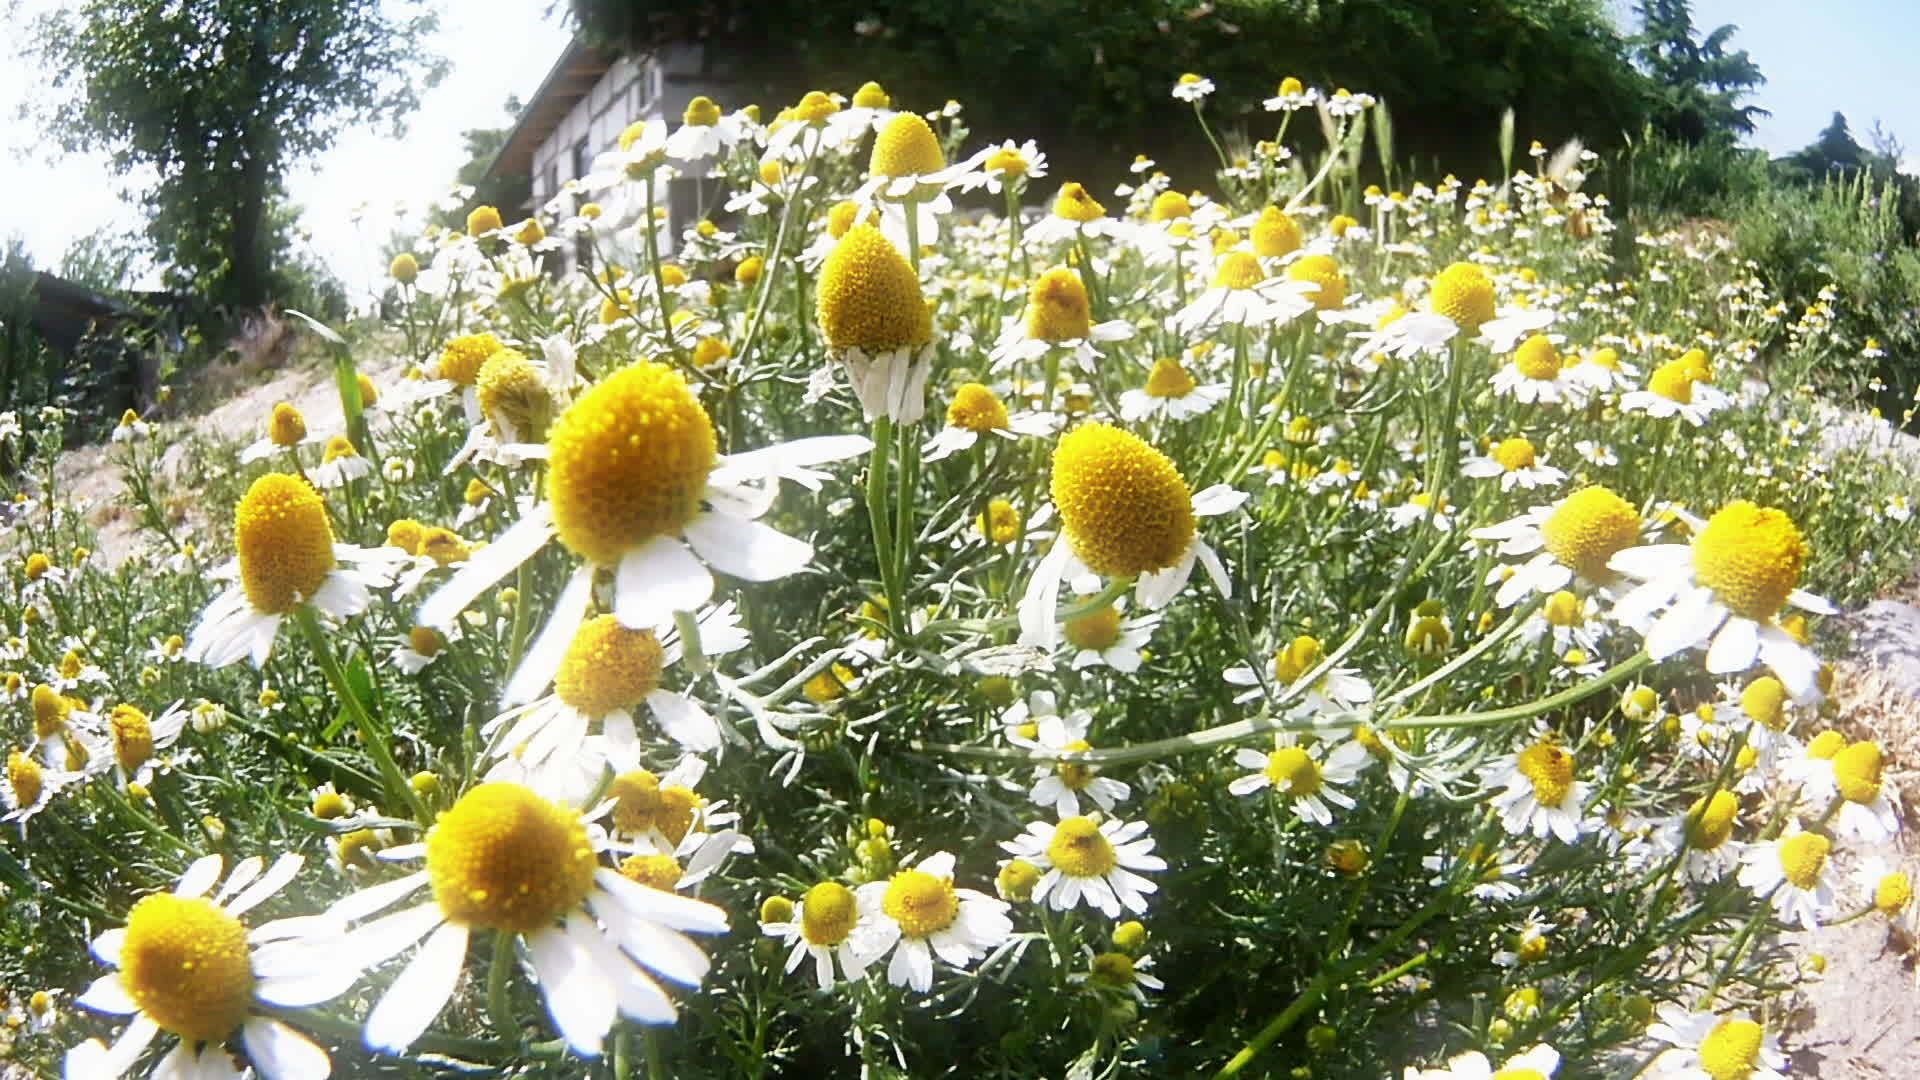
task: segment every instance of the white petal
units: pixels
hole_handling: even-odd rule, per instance
[[[159,1031],[157,1023],[143,1013],[135,1017],[129,1026],[114,1043],[106,1055],[107,1075],[116,1077],[124,1073],[150,1044]]]
[[[326,1052],[298,1032],[278,1020],[255,1016],[246,1020],[242,1027],[242,1040],[251,1063],[268,1080],[325,1080],[331,1074],[331,1064]]]
[[[396,880],[369,887],[340,899],[326,911],[326,915],[342,922],[352,922],[392,905],[427,883],[428,874],[421,871]]]
[[[540,550],[553,535],[550,504],[540,503],[489,545],[472,555],[439,590],[422,605],[416,617],[419,624],[443,630],[483,592]]]
[[[1757,661],[1760,651],[1759,624],[1749,618],[1734,616],[1729,618],[1713,640],[1706,658],[1706,670],[1712,674],[1727,674],[1745,671]]]
[[[716,723],[698,704],[683,696],[666,690],[655,690],[647,696],[647,702],[652,709],[655,720],[666,734],[681,745],[697,752],[716,750],[720,744],[720,732]]]
[[[205,856],[195,861],[180,878],[174,890],[174,896],[193,898],[204,896],[220,876],[222,864],[222,857],[216,854]]]
[[[570,930],[581,917],[576,914],[567,919],[568,930],[544,929],[524,936],[547,1010],[561,1036],[575,1052],[587,1057],[601,1056],[604,1040],[614,1021],[616,1006],[587,948]]]
[[[364,1036],[368,1047],[396,1054],[404,1052],[426,1029],[451,998],[464,964],[469,935],[466,927],[445,922],[427,939],[426,944],[394,981],[367,1019]]]
[[[1685,566],[1691,558],[1691,546],[1682,544],[1644,546],[1626,549],[1616,553],[1609,560],[1609,568],[1638,579],[1649,580],[1672,573],[1676,568]]]
[[[226,905],[227,913],[234,916],[241,915],[277,893],[295,876],[304,863],[304,857],[293,853],[287,853],[280,856],[263,877]]]
[[[591,566],[583,565],[572,574],[550,613],[548,622],[527,652],[520,666],[502,693],[501,703],[504,708],[532,701],[553,679],[586,614],[591,595],[594,572]]]
[[[610,897],[631,914],[652,920],[675,929],[706,933],[723,933],[727,928],[727,916],[725,910],[706,902],[642,886],[609,869],[601,868],[595,872],[595,882],[601,892]]]
[[[1211,486],[1192,496],[1192,512],[1197,516],[1216,516],[1236,510],[1250,498],[1249,494],[1235,489],[1228,484],[1220,483]]]
[[[1648,653],[1654,660],[1662,660],[1705,641],[1727,616],[1727,611],[1714,602],[1711,590],[1704,588],[1691,588],[1681,594],[1677,602],[1658,620],[1647,634],[1645,646]]]
[[[655,629],[671,624],[675,611],[695,611],[710,597],[713,589],[712,576],[704,565],[676,538],[661,536],[623,556],[616,571],[614,613],[621,624],[632,629]]]
[[[215,902],[223,906],[233,895],[252,883],[264,868],[265,862],[261,856],[253,856],[242,860],[236,864],[214,897]]]
[[[111,966],[118,967],[120,963],[120,953],[125,941],[126,931],[124,926],[103,932],[94,939],[91,945],[91,951],[102,962]]]
[[[813,546],[758,522],[716,513],[697,515],[685,528],[685,539],[705,561],[722,572],[750,581],[770,581],[793,574],[804,568],[812,558]]]
[[[1797,702],[1804,704],[1816,702],[1822,697],[1818,684],[1819,661],[1816,655],[1779,627],[1770,625],[1759,628],[1759,646],[1761,658],[1778,677]]]
[[[1021,629],[1019,643],[1051,649],[1058,643],[1060,634],[1057,610],[1061,580],[1071,554],[1068,542],[1060,536],[1039,564],[1020,603],[1018,612]]]
[[[139,1007],[126,992],[117,972],[98,977],[81,996],[75,999],[75,1003],[93,1010],[114,1015],[129,1015],[139,1011]]]
[[[645,919],[616,910],[608,913],[603,906],[602,914],[609,932],[634,959],[662,975],[686,986],[698,986],[712,965],[704,953],[693,941],[683,935]]]
[[[362,925],[346,936],[340,946],[341,962],[363,969],[375,967],[410,947],[446,918],[436,902],[429,902],[386,915]]]

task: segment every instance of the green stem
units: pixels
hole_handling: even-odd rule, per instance
[[[423,825],[432,819],[426,805],[401,772],[391,752],[386,733],[381,732],[353,689],[312,606],[303,604],[295,608],[294,617],[333,689],[354,722],[369,753],[374,759],[380,771],[390,799],[406,803]]]
[[[519,1042],[522,1036],[521,1028],[513,1016],[508,989],[508,975],[513,964],[513,934],[496,929],[487,982],[487,1008],[490,1022],[502,1039],[511,1044]]]

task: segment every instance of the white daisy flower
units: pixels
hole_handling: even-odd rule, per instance
[[[1650,1076],[1658,1080],[1718,1080],[1725,1077],[1740,1077],[1744,1080],[1786,1080],[1787,1058],[1779,1049],[1778,1037],[1742,1012],[1724,1016],[1703,1012],[1692,1012],[1675,1003],[1662,1003],[1657,1010],[1658,1021],[1647,1028],[1648,1036],[1673,1045],[1654,1059]]]
[[[1146,990],[1163,991],[1166,984],[1146,970],[1153,966],[1153,958],[1145,956],[1136,958],[1120,951],[1110,951],[1091,956],[1088,971],[1072,973],[1068,977],[1070,984],[1085,985],[1105,990],[1123,992],[1132,996],[1140,1005],[1148,1002]]]
[[[1171,93],[1174,99],[1185,102],[1198,103],[1214,92],[1215,86],[1212,80],[1192,73],[1187,73],[1180,76],[1172,88]]]
[[[947,410],[947,425],[922,447],[922,462],[937,461],[974,447],[982,436],[990,434],[1008,440],[1014,440],[1021,436],[1040,437],[1051,435],[1058,423],[1057,418],[1047,414],[1028,412],[1010,415],[1004,403],[991,389],[980,383],[966,383],[956,389]]]
[[[1700,377],[1698,371],[1677,360],[1657,368],[1649,377],[1647,389],[1631,391],[1622,395],[1620,405],[1623,410],[1643,412],[1659,420],[1679,415],[1695,427],[1701,427],[1707,417],[1731,405],[1731,398]]]
[[[1543,839],[1550,833],[1569,845],[1578,841],[1589,786],[1575,777],[1573,755],[1557,744],[1542,737],[1521,750],[1482,767],[1481,778],[1490,785],[1505,788],[1493,795],[1493,806],[1499,811],[1504,829],[1513,836],[1528,833]]]
[[[1176,360],[1169,358],[1158,359],[1144,386],[1124,391],[1120,396],[1121,417],[1129,423],[1158,418],[1179,421],[1202,415],[1229,398],[1229,387],[1223,383],[1200,383]]]
[[[872,959],[862,949],[870,944],[874,926],[862,923],[862,910],[854,893],[836,881],[824,881],[812,887],[793,907],[792,919],[761,924],[762,933],[779,938],[790,948],[785,968],[790,974],[809,958],[813,959],[816,982],[823,991],[834,985],[836,960],[842,977],[849,983],[863,978]]]
[[[1533,594],[1550,594],[1570,587],[1577,577],[1591,586],[1606,586],[1616,579],[1607,562],[1617,553],[1633,546],[1640,536],[1640,517],[1634,507],[1605,487],[1594,486],[1579,491],[1553,504],[1534,507],[1520,516],[1494,526],[1472,530],[1472,539],[1499,541],[1498,553],[1504,556],[1533,555],[1509,575],[1506,567],[1495,567],[1487,582],[1501,581],[1493,600],[1499,607],[1510,607]]]
[[[1509,396],[1524,404],[1569,402],[1576,404],[1585,399],[1586,387],[1568,374],[1552,342],[1544,335],[1535,334],[1524,341],[1514,350],[1508,361],[1490,378],[1495,394]]]
[[[1855,887],[1893,927],[1911,938],[1914,930],[1915,910],[1911,875],[1905,870],[1894,867],[1879,855],[1872,855],[1861,861],[1853,876]]]
[[[319,435],[309,433],[302,413],[289,402],[282,401],[275,405],[268,422],[266,436],[243,449],[238,457],[241,464],[250,464],[284,451],[290,452],[301,446],[319,441]]]
[[[717,105],[706,96],[696,96],[688,104],[683,114],[683,124],[668,137],[664,145],[666,156],[681,167],[691,169],[712,167],[717,158],[727,153],[748,134],[743,118],[737,114],[723,114]]]
[[[24,752],[15,749],[8,752],[4,774],[0,774],[0,799],[7,811],[0,822],[18,822],[24,838],[27,821],[46,807],[53,797],[67,786],[96,774],[85,770],[65,770],[43,765]],[[100,758],[96,751],[89,758]]]
[[[1328,718],[1327,714],[1351,711],[1373,701],[1372,687],[1353,667],[1334,667],[1319,675],[1287,708],[1288,715]],[[1324,654],[1323,642],[1309,635],[1300,635],[1274,653],[1269,675],[1278,693],[1284,695],[1320,664]],[[1246,704],[1264,696],[1266,692],[1258,673],[1252,667],[1243,665],[1225,669],[1222,677],[1231,685],[1250,688],[1234,697],[1235,704]]]
[[[1820,922],[1831,913],[1835,900],[1829,856],[1833,845],[1825,835],[1800,829],[1796,825],[1778,839],[1749,844],[1743,855],[1737,881],[1763,900],[1769,900],[1782,921],[1799,924],[1809,932],[1818,929]]]
[[[1108,813],[1131,796],[1131,788],[1126,783],[1096,774],[1094,767],[1069,761],[1038,765],[1034,771],[1035,782],[1028,796],[1035,804],[1053,809],[1062,819],[1081,814],[1080,798],[1083,794]],[[1076,710],[1066,716],[1049,715],[1038,718],[1036,740],[1038,749],[1057,751],[1084,751],[1092,748],[1086,739],[1092,715],[1084,710]]]
[[[871,936],[864,942],[865,964],[872,964],[892,952],[887,973],[889,983],[924,993],[932,988],[934,955],[960,970],[1004,943],[1013,932],[1007,903],[972,889],[955,889],[952,878],[955,861],[950,853],[938,852],[884,881],[867,882],[857,888],[858,924],[872,926]]]
[[[1567,478],[1563,471],[1548,464],[1544,457],[1537,455],[1533,443],[1526,438],[1514,436],[1493,445],[1486,455],[1470,458],[1460,468],[1464,475],[1477,478],[1499,477],[1501,492],[1510,492],[1517,486],[1530,490],[1545,486],[1557,485]]]
[[[1158,885],[1134,871],[1156,872],[1166,870],[1166,862],[1152,853],[1154,845],[1144,821],[1129,823],[1111,819],[1096,822],[1093,818],[1073,815],[1055,824],[1032,822],[1021,835],[1001,844],[1002,849],[1044,871],[1031,896],[1034,903],[1044,902],[1057,911],[1068,911],[1082,901],[1112,918],[1118,918],[1123,907],[1137,914],[1146,912],[1148,896],[1157,891]]]
[[[1470,1051],[1450,1058],[1444,1069],[1421,1069],[1410,1066],[1406,1068],[1403,1080],[1496,1080],[1516,1080],[1536,1077],[1547,1080],[1555,1074],[1561,1059],[1559,1053],[1549,1045],[1542,1043],[1508,1059],[1496,1071],[1488,1058],[1480,1051]]]
[[[345,436],[337,435],[329,439],[326,445],[322,463],[310,471],[310,478],[315,486],[323,490],[341,487],[352,481],[370,476],[373,470],[371,462],[361,456]]]
[[[1062,625],[1062,635],[1073,654],[1072,669],[1077,670],[1104,665],[1126,674],[1137,672],[1143,663],[1142,651],[1165,615],[1157,612],[1130,619],[1123,618],[1127,597],[1118,597],[1110,605],[1085,615],[1067,620]]]
[[[1696,800],[1686,811],[1657,822],[1652,836],[1656,849],[1664,858],[1683,854],[1680,870],[1685,880],[1702,884],[1714,883],[1735,870],[1748,846],[1731,838],[1740,808],[1738,796],[1731,792],[1720,790]]]
[[[1314,295],[1318,290],[1316,283],[1278,276],[1269,277],[1257,256],[1247,251],[1231,251],[1220,257],[1208,287],[1166,321],[1167,328],[1179,336],[1195,337],[1215,327],[1224,325],[1261,328],[1281,326],[1315,309]]]
[[[1544,330],[1556,320],[1556,313],[1550,309],[1506,308],[1499,311],[1494,319],[1481,324],[1478,340],[1487,344],[1493,353],[1499,354],[1513,351],[1518,343]]]
[[[1836,753],[1832,760],[1833,781],[1840,803],[1832,824],[1836,832],[1866,843],[1884,843],[1893,839],[1899,828],[1899,816],[1882,777],[1883,755],[1878,742],[1863,740],[1850,744]]]
[[[141,419],[135,411],[129,408],[123,412],[122,416],[111,433],[110,440],[115,443],[129,443],[143,441],[149,438],[151,431],[150,425]]]
[[[1037,361],[1056,349],[1082,371],[1094,372],[1103,356],[1099,346],[1135,337],[1135,326],[1126,320],[1111,320],[1096,324],[1091,321],[1091,300],[1077,271],[1063,267],[1053,267],[1036,278],[1030,288],[1028,301],[1021,316],[1005,318],[1000,335],[988,357],[995,370],[1024,362]]]
[[[1318,761],[1310,750],[1294,744],[1288,736],[1276,738],[1276,748],[1268,753],[1244,746],[1235,752],[1233,760],[1239,766],[1254,771],[1230,781],[1228,791],[1238,797],[1269,789],[1302,821],[1330,827],[1334,818],[1328,804],[1349,811],[1356,803],[1340,789],[1356,780],[1372,759],[1366,748],[1356,741],[1346,741],[1329,751],[1320,746],[1324,759]]]
[[[123,702],[104,714],[74,712],[74,724],[86,731],[88,744],[101,754],[102,768],[109,762],[119,770],[123,787],[129,782],[150,784],[154,771],[155,753],[171,748],[184,729],[190,716],[190,710],[183,708],[183,702],[176,701],[157,717],[151,717],[135,706]]]

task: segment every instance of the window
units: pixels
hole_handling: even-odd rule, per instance
[[[652,103],[654,97],[653,86],[653,69],[650,64],[643,62],[638,65],[638,72],[633,83],[633,117],[637,118],[644,113]]]
[[[572,177],[577,178],[584,178],[588,173],[591,162],[591,153],[589,139],[583,135],[574,145],[572,149]]]

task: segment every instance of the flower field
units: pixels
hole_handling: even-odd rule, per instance
[[[1208,79],[1173,86],[1221,155],[1214,175],[1170,178],[1141,157],[1115,192],[1053,174],[1042,146],[970,141],[961,107],[898,112],[880,87],[730,113],[699,97],[672,130],[635,124],[580,185],[521,222],[487,206],[394,259],[388,325],[310,329],[331,362],[345,421],[330,431],[283,403],[208,473],[205,530],[168,512],[159,462],[185,426],[124,418],[112,447],[142,544],[118,566],[93,557],[88,515],[54,484],[58,410],[10,423],[13,567],[0,591],[6,726],[0,963],[12,1060],[67,1077],[584,1076],[1245,1076],[1483,1080],[1785,1076],[1781,1008],[1805,965],[1775,934],[1858,917],[1912,923],[1910,879],[1895,865],[1842,875],[1835,858],[1903,827],[1881,745],[1833,730],[1838,621],[1913,564],[1910,479],[1880,452],[1895,429],[1824,439],[1822,395],[1878,347],[1835,335],[1829,309],[1786,310],[1710,229],[1623,237],[1578,148],[1532,148],[1505,179],[1361,183],[1363,147],[1391,162],[1391,120],[1369,96],[1281,83],[1252,142],[1216,137]],[[666,231],[666,183],[688,181],[710,216],[676,237]]]

